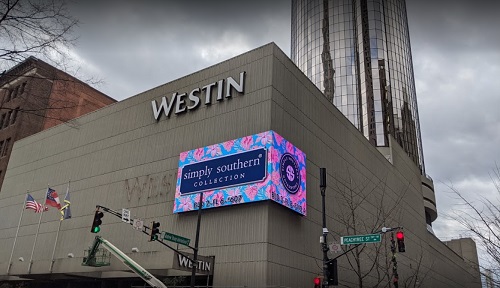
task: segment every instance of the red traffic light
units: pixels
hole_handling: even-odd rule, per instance
[[[398,231],[397,233],[396,231],[396,239],[399,240],[404,240],[404,233],[402,231]]]
[[[403,231],[400,231],[396,232],[397,244],[399,253],[400,252],[405,252],[404,234]]]
[[[314,285],[318,286],[319,285],[321,284],[321,278],[319,277],[315,277],[314,280]]]

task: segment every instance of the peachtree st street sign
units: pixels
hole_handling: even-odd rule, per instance
[[[199,107],[200,99],[204,94],[204,105],[211,105],[212,101],[212,94],[215,94],[214,90],[216,90],[217,97],[216,101],[222,101],[226,98],[231,98],[233,89],[243,95],[244,93],[245,75],[245,71],[239,73],[239,83],[231,77],[228,77],[206,85],[202,87],[193,89],[189,94],[176,92],[172,94],[171,98],[169,100],[166,95],[162,97],[159,107],[156,100],[152,100],[152,108],[155,120],[159,120],[162,110],[168,119],[173,109],[175,114],[179,114],[190,110],[194,110]]]
[[[366,235],[359,235],[345,236],[341,237],[341,244],[344,245],[348,245],[366,243],[374,243],[381,242],[381,234],[368,234]]]

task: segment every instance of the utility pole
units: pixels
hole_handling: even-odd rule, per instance
[[[323,232],[321,241],[323,254],[323,280],[322,287],[328,287],[328,263],[329,259],[328,258],[327,253],[329,249],[328,247],[327,238],[328,230],[326,226],[326,220],[325,201],[326,179],[326,168],[320,168],[320,187],[322,199],[322,225],[323,227],[322,232]]]
[[[392,258],[393,268],[393,284],[395,288],[399,288],[398,283],[399,278],[397,268],[396,249],[394,237],[394,232],[391,232],[391,239],[390,237],[391,245]]]
[[[198,215],[197,222],[197,226],[195,238],[194,254],[193,258],[191,279],[190,288],[194,288],[195,286],[196,272],[198,261],[197,262],[198,254],[199,236],[201,219],[201,214],[203,202],[203,192],[200,192],[199,200]]]

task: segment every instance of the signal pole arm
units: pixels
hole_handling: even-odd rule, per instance
[[[100,205],[96,205],[96,209],[100,209],[117,217],[120,218],[122,217],[121,213],[106,207]],[[192,260],[189,256],[167,244],[160,239],[156,239],[153,241],[157,241],[171,250],[180,254],[189,259],[195,263],[197,262]],[[151,236],[151,233],[153,231],[153,227],[148,227],[147,225],[143,225],[143,228],[141,232],[147,235]],[[194,251],[196,248],[189,245],[187,245],[183,244],[183,245],[188,247]],[[160,223],[158,222],[153,222],[155,221],[152,222],[159,224],[156,228],[158,227]],[[133,222],[128,224],[133,225]],[[151,230],[151,232],[147,232],[149,230]],[[159,233],[159,231],[156,232]]]
[[[97,251],[97,248],[101,245],[128,267],[152,287],[159,288],[168,288],[165,284],[155,277],[145,269],[124,253],[111,243],[100,236],[96,236],[94,243],[88,256],[85,260],[85,264],[91,263],[95,259],[95,255]]]

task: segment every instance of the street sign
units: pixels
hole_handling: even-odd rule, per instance
[[[381,234],[368,234],[366,235],[359,235],[345,236],[341,237],[341,244],[344,245],[348,245],[366,243],[374,243],[381,242]]]
[[[193,265],[191,259],[193,259],[194,255],[190,253],[184,252],[180,255],[178,252],[174,252],[174,260],[172,264],[172,268],[176,270],[180,270],[190,272],[192,271],[192,267]],[[197,258],[196,273],[208,275],[213,275],[215,260],[215,256],[204,256],[198,255]]]
[[[162,232],[164,233],[163,239],[169,241],[184,245],[189,246],[190,240],[190,239],[179,236],[171,233],[166,232]]]
[[[341,244],[337,243],[331,243],[329,246],[329,250],[334,253],[338,253],[342,251]]]
[[[144,221],[140,219],[133,219],[133,228],[137,230],[142,230],[144,225]]]
[[[131,222],[130,215],[131,215],[130,210],[123,208],[122,209],[122,221],[126,223],[130,223]]]

